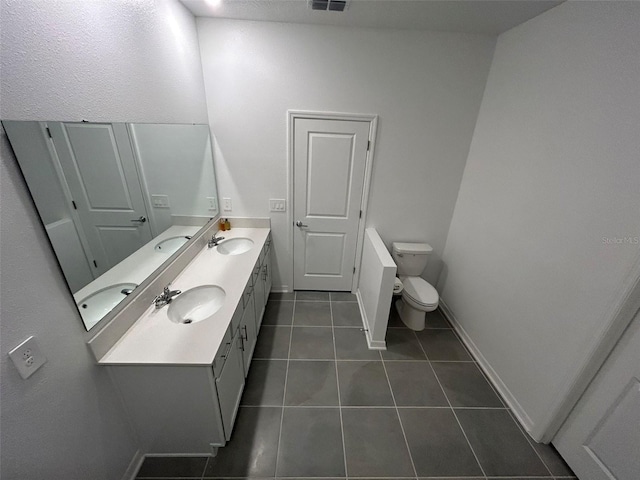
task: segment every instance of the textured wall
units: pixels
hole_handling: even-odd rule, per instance
[[[2,118],[17,120],[72,120],[177,123],[203,123],[207,121],[197,37],[194,33],[194,18],[183,6],[172,0],[2,0],[0,7],[2,26],[1,74]]]
[[[446,246],[444,260],[446,267],[442,297],[476,346],[529,419],[535,436],[543,433],[556,405],[563,397],[605,325],[615,297],[638,254],[640,187],[639,137],[640,113],[640,4],[632,2],[567,2],[499,37]],[[614,243],[627,237],[632,242]]]
[[[1,479],[111,480],[120,479],[138,446],[112,385],[103,369],[96,366],[85,344],[86,335],[3,132],[0,136],[1,173],[0,274],[1,295],[0,300]],[[178,2],[157,0],[67,1],[2,0],[0,7],[1,37],[0,118],[31,120],[70,120],[205,123],[207,118],[194,18]],[[30,335],[35,335],[49,362],[28,380],[21,380],[6,353]]]
[[[234,215],[272,215],[276,268],[273,288],[292,285],[291,227],[287,214],[268,213],[269,198],[287,198],[288,181],[287,144],[287,109],[379,114],[379,120],[367,225],[375,228],[387,244],[397,240],[429,242],[435,250],[426,277],[435,284],[439,270],[439,258],[442,253],[488,72],[495,42],[495,37],[475,35],[252,22],[198,18],[198,27],[210,122],[217,148],[214,154],[220,197],[232,197]]]

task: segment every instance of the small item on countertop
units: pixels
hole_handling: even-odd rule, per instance
[[[226,229],[226,224],[225,219],[221,218],[220,217],[219,223],[219,227],[221,231],[225,231]]]
[[[227,219],[229,218],[225,219],[225,226],[226,230],[230,230],[231,229],[231,225],[229,219]]]

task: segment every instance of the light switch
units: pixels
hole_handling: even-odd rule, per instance
[[[170,208],[168,195],[151,194],[151,198],[153,207],[160,208]]]
[[[207,199],[208,205],[208,209],[211,211],[216,211],[218,210],[217,203],[217,199],[214,197],[206,197]]]
[[[223,198],[223,207],[224,211],[232,211],[232,203],[231,198],[227,197]]]
[[[270,211],[273,212],[285,212],[286,210],[286,200],[284,199],[270,199],[269,201]]]

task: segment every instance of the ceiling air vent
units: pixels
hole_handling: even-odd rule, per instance
[[[313,10],[328,11],[336,11],[341,12],[345,10],[347,5],[347,0],[309,0],[309,4]]]

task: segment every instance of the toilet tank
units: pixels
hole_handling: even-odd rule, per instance
[[[432,247],[425,243],[412,243],[392,242],[392,256],[398,268],[397,275],[408,276],[419,276],[424,270],[428,262],[428,257],[432,251]]]

